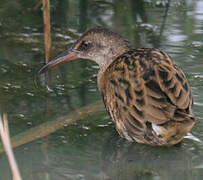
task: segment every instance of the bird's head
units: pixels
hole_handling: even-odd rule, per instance
[[[129,42],[116,33],[113,32],[105,28],[100,27],[96,27],[96,28],[91,29],[85,33],[77,40],[75,44],[67,50],[65,51],[54,59],[41,68],[39,72],[42,73],[51,68],[59,64],[73,60],[81,58],[82,59],[89,59],[96,62],[100,67],[100,68],[104,68],[108,66],[114,59],[123,53],[128,49],[129,49]]]

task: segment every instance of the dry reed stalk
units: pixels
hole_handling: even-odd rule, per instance
[[[20,180],[22,179],[19,171],[18,166],[15,159],[14,153],[13,153],[10,141],[9,131],[8,122],[6,114],[3,114],[3,116],[0,116],[0,133],[2,141],[3,146],[8,158],[12,173],[13,177],[13,180]],[[2,119],[3,117],[3,121]]]
[[[46,63],[50,60],[51,54],[51,33],[50,18],[50,1],[48,0],[44,0],[42,1],[43,7],[43,13],[44,29],[44,37],[45,53],[45,57]]]

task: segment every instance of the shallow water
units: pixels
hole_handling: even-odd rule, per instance
[[[80,60],[61,65],[52,70],[47,76],[38,76],[37,72],[44,62],[43,29],[42,12],[40,8],[34,10],[35,2],[30,0],[25,1],[19,0],[8,1],[2,0],[0,10],[0,111],[8,115],[11,136],[17,147],[14,150],[23,179],[36,180],[46,179],[63,180],[93,180],[97,179],[108,180],[112,179],[119,180],[130,180],[138,179],[157,180],[166,179],[181,180],[202,179],[203,173],[203,127],[202,121],[203,117],[203,60],[203,1],[199,0],[193,1],[171,1],[168,7],[167,1],[133,0],[122,1],[114,0],[101,1],[73,0],[51,1],[52,45],[52,53],[53,57],[69,47],[84,31],[97,25],[103,25],[119,33],[130,40],[135,47],[154,47],[166,51],[184,71],[192,87],[194,98],[194,113],[198,120],[191,132],[196,138],[184,139],[181,146],[166,148],[152,147],[128,142],[119,138],[104,107],[101,103],[101,97],[97,88],[97,76],[98,66],[90,61]],[[0,180],[12,179],[6,155],[0,150]],[[67,126],[67,121],[78,118],[82,119]],[[88,106],[89,113],[80,108]],[[62,117],[66,121],[59,121]]]

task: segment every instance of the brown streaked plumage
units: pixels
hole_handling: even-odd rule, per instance
[[[104,28],[98,27],[88,31],[67,51],[60,55],[55,59],[51,61],[40,70],[40,73],[60,63],[80,58],[93,60],[101,67],[98,76],[98,85],[104,101],[107,111],[109,112],[117,130],[120,135],[130,141],[134,141],[147,144],[163,146],[169,146],[179,143],[183,138],[186,133],[190,131],[194,124],[196,119],[192,115],[192,111],[193,101],[191,89],[183,72],[167,54],[156,49],[150,48],[143,48],[135,49],[131,47],[128,41],[117,34],[110,31]]]

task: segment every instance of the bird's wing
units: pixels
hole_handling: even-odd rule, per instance
[[[143,125],[149,122],[156,124],[162,124],[171,120],[171,119],[179,121],[184,120],[183,116],[191,111],[192,102],[191,91],[185,76],[181,70],[171,59],[167,54],[156,50],[150,50],[150,55],[141,53],[141,56],[138,52],[127,53],[120,57],[109,66],[101,79],[100,85],[100,89],[104,97],[104,101],[108,110],[112,116],[118,116],[112,119],[119,119],[125,121],[126,118],[135,124],[139,124]]]
[[[145,79],[144,82],[144,88],[146,92],[147,107],[146,114],[146,118],[151,122],[159,124],[171,120],[181,121],[185,120],[182,115],[191,114],[192,102],[191,90],[184,74],[178,66],[170,60],[171,64],[164,61],[160,61],[159,63],[152,65],[149,70],[154,75],[148,76],[148,73],[144,74],[141,78]]]

